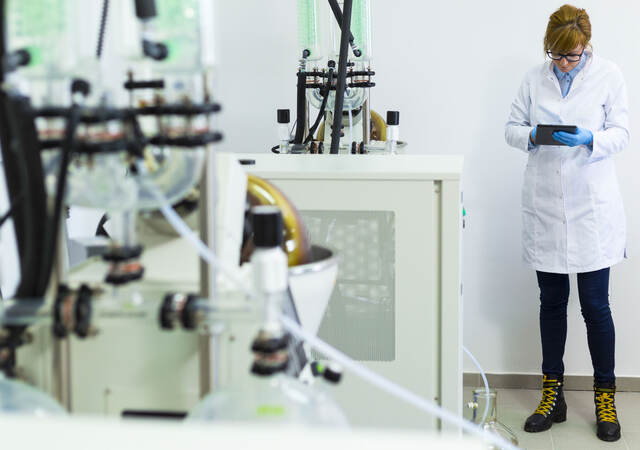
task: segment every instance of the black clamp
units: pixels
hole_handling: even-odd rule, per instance
[[[62,339],[68,337],[68,328],[66,324],[69,322],[69,315],[68,311],[70,311],[72,299],[71,300],[72,290],[63,284],[59,286],[55,301],[54,300],[53,315],[53,325],[52,329],[53,335],[57,338]]]
[[[52,329],[53,335],[57,338],[62,339],[68,336],[71,330],[80,338],[85,338],[89,336],[91,331],[92,307],[93,290],[84,283],[76,293],[67,286],[63,284],[59,286],[58,291],[53,307],[53,325]]]
[[[341,381],[343,372],[341,367],[337,364],[329,362],[326,366],[318,361],[313,361],[310,366],[312,373],[315,377],[323,377],[327,381],[333,384],[337,384]]]
[[[166,293],[159,311],[159,320],[161,329],[166,330],[173,330],[178,322],[187,330],[195,330],[201,323],[204,316],[202,311],[198,306],[197,301],[200,297],[196,294]]]
[[[123,87],[127,90],[132,91],[132,90],[147,89],[164,89],[165,83],[163,79],[149,80],[136,80],[130,79],[124,83]]]
[[[107,253],[102,256],[104,261],[117,263],[139,258],[142,255],[143,247],[139,245],[127,247],[125,246],[116,247],[112,247]]]
[[[255,358],[251,368],[251,373],[261,376],[268,376],[285,371],[289,364],[289,353],[288,349],[289,335],[285,333],[277,334],[260,330],[259,334],[254,340],[250,349],[255,353]]]
[[[85,338],[89,336],[92,313],[92,298],[93,292],[87,285],[83,284],[78,291],[74,309],[74,316],[75,322],[74,327],[74,331],[78,337]]]
[[[182,324],[185,329],[189,330],[193,330],[197,328],[201,321],[201,311],[197,307],[197,302],[198,296],[192,294],[188,294],[185,301],[180,315],[180,319]]]

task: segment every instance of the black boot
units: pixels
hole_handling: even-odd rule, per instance
[[[530,416],[527,419],[524,426],[524,430],[528,432],[539,432],[547,430],[551,428],[552,424],[566,421],[567,407],[564,397],[563,390],[563,381],[557,377],[544,375],[543,380],[542,399],[536,411]]]
[[[616,389],[614,383],[597,383],[594,386],[594,400],[596,408],[597,430],[597,435],[599,439],[610,442],[619,440],[621,436],[621,428],[618,419],[615,404],[615,393]]]

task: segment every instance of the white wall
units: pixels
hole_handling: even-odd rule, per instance
[[[505,145],[503,127],[512,99],[526,70],[543,61],[542,40],[549,14],[564,3],[559,1],[471,0],[428,1],[404,0],[373,0],[374,26],[374,50],[377,87],[372,90],[372,106],[381,112],[391,109],[401,110],[401,130],[413,153],[465,154],[465,207],[469,215],[464,240],[465,342],[490,373],[539,373],[540,356],[538,323],[538,295],[534,272],[522,265],[520,254],[520,192],[526,155]],[[219,60],[218,97],[225,107],[219,125],[226,135],[223,149],[238,151],[264,151],[276,143],[275,108],[294,108],[296,56],[295,12],[293,0],[218,0],[217,8]],[[612,270],[611,299],[617,330],[617,376],[640,376],[640,365],[636,345],[640,336],[636,303],[639,292],[640,259],[634,258],[640,237],[640,212],[634,208],[640,182],[636,167],[640,167],[640,153],[636,150],[640,125],[636,112],[640,103],[640,43],[637,32],[640,21],[640,2],[633,0],[585,0],[580,3],[591,15],[595,52],[620,64],[627,81],[632,109],[632,139],[629,149],[615,159],[628,213],[630,259]],[[592,374],[585,333],[576,295],[572,293],[565,365],[568,374]],[[474,370],[467,360],[466,369]]]
[[[400,109],[402,137],[410,143],[410,153],[464,154],[466,158],[464,181],[468,219],[464,237],[465,342],[490,373],[538,373],[540,356],[537,316],[538,296],[534,273],[520,263],[520,192],[526,155],[505,145],[502,131],[512,99],[526,69],[543,60],[542,39],[549,14],[563,3],[547,0],[534,3],[517,0],[495,0],[480,2],[473,0],[372,0],[374,17],[374,69],[378,86],[372,90],[372,107],[382,113],[388,109]],[[265,151],[277,142],[275,119],[277,108],[295,108],[295,76],[297,54],[295,0],[216,0],[216,36],[219,61],[217,98],[225,107],[218,121],[227,138],[220,149],[247,152]],[[591,14],[596,52],[618,63],[626,76],[632,109],[632,139],[629,149],[615,159],[628,214],[630,260],[612,269],[611,302],[617,329],[617,372],[619,376],[640,376],[640,363],[635,345],[640,335],[636,302],[640,290],[636,274],[640,272],[640,259],[633,258],[640,249],[640,229],[633,227],[640,222],[640,212],[633,207],[640,188],[636,167],[640,167],[635,134],[640,132],[640,120],[636,112],[640,103],[640,43],[636,31],[640,22],[640,2],[633,0],[586,0],[579,4]],[[566,359],[567,374],[591,374],[585,331],[576,297],[572,292]],[[96,220],[82,217],[69,225],[72,235],[81,235],[84,228],[93,234]],[[4,235],[2,255],[7,263],[7,239]],[[4,286],[13,282],[5,277]],[[474,370],[467,360],[466,369]]]

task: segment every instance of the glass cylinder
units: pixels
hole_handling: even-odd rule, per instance
[[[306,59],[310,61],[316,61],[322,58],[320,42],[320,34],[318,0],[297,0],[297,13],[298,35],[299,49],[298,56],[302,57],[306,50],[308,55]]]
[[[371,60],[371,7],[370,0],[353,0],[351,23],[351,33],[354,38],[354,43],[361,52],[360,56],[356,57],[350,47],[349,51],[349,60],[365,63]],[[334,58],[338,59],[340,50],[341,32],[341,28],[331,12],[330,18],[331,24],[331,34],[333,46],[333,54]],[[344,0],[339,0],[338,2],[341,10],[344,11]]]
[[[72,16],[74,2],[66,0],[40,0],[36,1],[14,0],[9,0],[7,12],[8,36],[9,51],[25,49],[29,52],[31,60],[28,66],[20,69],[21,76],[39,78],[62,76],[67,74],[74,64]]]
[[[355,43],[362,53],[360,57],[354,59],[358,61],[371,61],[371,0],[353,0],[353,7],[351,28]]]
[[[518,439],[510,428],[498,421],[497,414],[497,391],[490,389],[488,391],[484,388],[480,388],[473,391],[473,401],[471,404],[473,411],[473,416],[472,421],[491,433],[497,434],[507,441],[517,446],[518,444]],[[488,448],[491,450],[499,450],[499,447],[492,445]]]
[[[214,27],[213,20],[213,9],[211,0],[157,0],[157,9],[158,15],[153,21],[154,38],[168,46],[169,53],[167,59],[157,63],[158,69],[167,72],[190,72],[202,70],[203,68],[212,66],[214,61],[213,46],[213,37],[211,33]]]

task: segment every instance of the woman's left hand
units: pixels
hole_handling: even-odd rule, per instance
[[[559,131],[553,133],[553,138],[558,141],[570,147],[575,147],[581,145],[588,145],[592,144],[593,140],[593,135],[591,131],[583,128],[578,128],[575,134]]]

